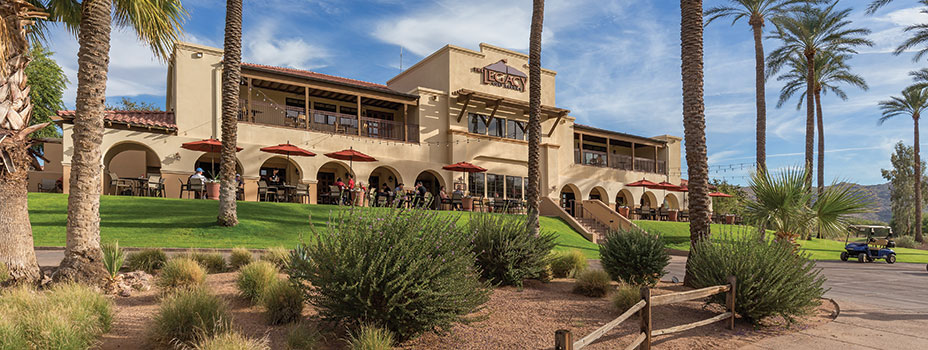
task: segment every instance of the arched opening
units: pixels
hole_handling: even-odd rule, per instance
[[[658,203],[655,195],[651,191],[647,191],[643,193],[643,194],[639,202],[641,208],[647,208],[654,209]]]
[[[323,203],[332,204],[337,203],[337,196],[335,195],[337,188],[334,191],[332,187],[336,183],[337,179],[342,179],[346,184],[348,178],[352,173],[347,164],[339,161],[331,161],[326,163],[318,170],[316,175],[317,183],[317,198],[320,198]]]
[[[155,151],[143,144],[134,142],[124,142],[112,146],[105,152],[103,160],[104,170],[104,179],[106,186],[104,194],[132,194],[138,189],[129,183],[134,179],[147,178],[161,175],[161,163],[160,158]],[[119,182],[120,186],[116,185],[118,179],[125,179]]]
[[[663,207],[667,209],[678,210],[680,207],[677,199],[675,195],[671,194],[667,194],[664,198],[663,203]]]
[[[367,180],[368,188],[382,189],[385,187],[391,191],[400,183],[402,183],[402,179],[397,171],[391,167],[387,166],[379,166],[373,170]]]
[[[432,194],[432,200],[429,204],[429,207],[436,210],[440,205],[438,198],[440,198],[439,193],[440,189],[445,185],[438,174],[430,170],[426,170],[419,174],[416,179],[416,183],[421,183],[425,188],[427,192]]]
[[[629,207],[627,206],[633,205],[633,196],[631,192],[627,189],[623,189],[616,194],[615,202],[616,208],[625,207]]]
[[[577,195],[580,193],[576,186],[568,184],[563,187],[560,192],[559,198],[560,198],[559,204],[566,212],[572,216],[575,216],[575,202],[577,199]]]
[[[270,185],[278,184],[295,185],[299,183],[302,178],[302,171],[298,164],[291,159],[279,156],[274,156],[264,161],[260,168],[259,172],[260,180],[265,182]]]
[[[204,170],[204,175],[209,179],[213,179],[218,178],[221,166],[221,156],[217,153],[204,153],[196,161],[193,169],[190,169],[191,173],[197,168],[200,168]],[[241,164],[236,158],[236,174],[243,174],[243,169]]]
[[[604,203],[608,203],[608,197],[605,190],[601,187],[598,186],[593,188],[590,192],[589,197],[590,200],[598,200]]]

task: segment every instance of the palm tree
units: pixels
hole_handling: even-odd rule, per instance
[[[235,178],[237,138],[237,118],[241,75],[240,71],[241,51],[242,13],[242,0],[227,0],[222,79],[222,143],[220,172],[221,184],[218,221],[219,225],[230,227],[238,224],[236,199],[238,184]]]
[[[529,110],[528,133],[528,182],[526,191],[527,209],[528,216],[527,223],[529,230],[536,236],[539,231],[539,177],[540,173],[539,158],[539,149],[541,130],[540,120],[541,116],[541,45],[544,11],[544,0],[533,0],[533,7],[529,48]]]
[[[693,254],[697,242],[710,236],[710,222],[708,188],[708,172],[705,130],[705,110],[703,96],[703,16],[701,0],[681,0],[681,69],[683,93],[683,117],[686,159],[688,167],[690,227],[691,250],[689,254]],[[687,271],[690,267],[687,262]]]
[[[0,219],[0,241],[0,264],[7,265],[9,276],[0,276],[0,280],[9,277],[10,283],[33,283],[39,280],[41,273],[36,260],[31,226],[28,215],[27,184],[28,167],[30,163],[29,146],[29,134],[45,127],[48,123],[29,126],[32,115],[33,105],[29,95],[29,88],[25,72],[30,60],[28,31],[32,29],[31,22],[45,16],[39,9],[25,0],[11,0],[0,3]],[[6,170],[8,165],[12,172]],[[12,163],[4,165],[8,160]]]
[[[814,68],[814,58],[819,51],[829,51],[837,54],[856,53],[855,48],[859,46],[873,46],[872,42],[864,38],[871,31],[861,28],[847,28],[852,23],[846,19],[851,10],[847,9],[835,11],[836,2],[826,7],[821,8],[808,5],[799,7],[788,16],[776,17],[773,21],[776,27],[774,36],[783,41],[783,46],[775,50],[768,56],[767,63],[769,70],[768,75],[773,75],[788,63],[793,55],[800,54],[806,59],[806,132],[805,171],[807,188],[811,188],[812,183],[815,123],[814,88],[815,75]]]
[[[733,17],[732,26],[741,18],[747,18],[753,34],[755,54],[756,128],[756,158],[758,171],[766,169],[766,154],[765,150],[766,128],[765,74],[764,51],[762,37],[765,18],[786,15],[796,5],[811,2],[818,2],[818,0],[728,0],[729,6],[719,6],[708,9],[705,13],[707,26],[716,19]]]
[[[814,93],[818,134],[817,181],[819,195],[824,190],[824,144],[823,111],[820,97],[830,91],[843,100],[847,100],[847,95],[840,85],[845,84],[868,90],[868,86],[862,76],[850,72],[850,67],[846,62],[852,57],[847,54],[836,54],[829,51],[820,51],[814,58]],[[784,82],[777,105],[778,109],[797,92],[801,92],[796,108],[800,110],[805,97],[807,62],[804,57],[794,54],[789,59],[790,70],[779,76],[776,80]]]
[[[924,242],[921,225],[922,217],[921,164],[920,158],[919,133],[919,121],[921,113],[928,107],[928,90],[917,85],[913,85],[903,90],[901,97],[892,96],[889,100],[878,102],[883,116],[878,120],[881,125],[887,120],[895,116],[904,115],[911,117],[914,124],[914,153],[915,159],[914,163],[915,207],[915,240],[918,242]]]

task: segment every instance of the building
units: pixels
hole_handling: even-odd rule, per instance
[[[258,200],[259,180],[277,168],[286,182],[310,185],[310,203],[318,203],[334,181],[352,173],[364,183],[393,186],[421,181],[433,192],[465,182],[473,195],[522,198],[527,170],[526,128],[528,105],[527,55],[482,43],[478,51],[447,45],[381,85],[308,71],[243,63],[238,135],[238,170],[245,180],[245,200]],[[578,200],[598,200],[610,207],[635,206],[681,208],[684,193],[624,186],[639,179],[680,184],[681,138],[672,136],[643,137],[577,124],[567,109],[556,107],[555,71],[542,69],[542,88],[541,195],[563,205]],[[219,155],[181,149],[183,143],[221,137],[221,49],[179,42],[175,47],[167,73],[166,112],[108,111],[103,145],[106,185],[112,173],[119,177],[132,177],[155,173],[164,177],[168,197],[180,197],[180,187],[198,166],[210,172]],[[61,170],[66,189],[69,171],[73,112],[59,112],[63,132]],[[290,143],[318,154],[314,157],[286,157],[260,151],[261,147]],[[322,154],[349,148],[377,158],[377,162],[350,163],[328,158]],[[485,174],[465,175],[442,170],[443,165],[466,161],[488,169]]]

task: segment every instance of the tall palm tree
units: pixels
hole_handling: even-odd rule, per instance
[[[235,176],[237,137],[237,119],[241,74],[240,70],[241,56],[242,16],[242,0],[227,0],[222,79],[222,143],[220,172],[221,184],[218,221],[219,225],[231,227],[238,224],[236,195],[238,186]]]
[[[766,132],[765,70],[763,41],[762,40],[765,18],[785,15],[797,5],[812,2],[820,2],[817,0],[728,0],[726,5],[714,7],[705,11],[706,21],[706,27],[716,19],[733,17],[732,26],[741,18],[747,18],[753,34],[755,58],[756,128],[756,161],[758,170],[766,170],[766,154],[765,150]]]
[[[878,102],[883,116],[878,120],[881,125],[887,120],[893,117],[903,115],[911,117],[914,124],[914,153],[915,159],[914,163],[915,207],[915,240],[918,242],[924,242],[921,225],[922,221],[922,209],[921,170],[919,138],[919,124],[920,116],[928,107],[928,90],[917,85],[909,87],[902,91],[902,97],[892,96],[889,100]]]
[[[852,22],[846,19],[851,10],[847,9],[835,11],[836,2],[824,8],[807,5],[799,7],[789,15],[777,17],[773,20],[776,28],[774,36],[783,41],[783,46],[774,51],[768,56],[767,63],[769,70],[768,74],[774,74],[787,64],[793,55],[800,54],[806,59],[806,132],[805,171],[807,188],[811,188],[812,181],[815,125],[814,86],[815,75],[814,68],[814,58],[819,51],[829,51],[837,54],[856,53],[855,48],[861,46],[870,46],[874,44],[865,38],[871,31],[861,28],[847,28]]]
[[[541,110],[541,46],[544,12],[544,0],[533,0],[533,5],[529,49],[529,110],[528,133],[528,182],[526,192],[528,218],[527,222],[530,232],[537,235],[539,231],[539,191],[540,161],[539,148],[541,133],[540,116]]]
[[[10,276],[0,276],[0,280],[9,277],[10,283],[35,283],[40,277],[40,270],[35,257],[33,236],[28,214],[27,187],[27,177],[30,160],[28,135],[33,132],[46,127],[48,123],[29,126],[32,115],[33,105],[29,95],[30,90],[25,72],[30,61],[28,31],[32,29],[32,21],[46,16],[40,10],[25,0],[11,0],[0,3],[0,219],[0,242],[0,264],[6,265]],[[6,170],[8,165],[13,172]],[[12,164],[4,164],[10,160]]]
[[[848,98],[841,85],[845,84],[867,90],[869,88],[865,80],[860,76],[851,72],[847,62],[852,56],[847,54],[838,54],[828,51],[820,51],[814,58],[814,92],[818,137],[817,176],[818,194],[824,190],[824,139],[823,110],[821,102],[822,95],[830,91],[844,101]],[[799,99],[796,108],[800,109],[805,98],[807,62],[804,58],[794,53],[787,64],[790,69],[779,76],[776,80],[784,82],[777,105],[778,108],[799,91]]]
[[[693,254],[697,242],[710,236],[710,216],[709,211],[707,151],[705,133],[705,110],[703,92],[703,9],[701,0],[681,0],[681,67],[683,98],[683,117],[686,159],[688,167],[690,227],[691,250],[689,254]],[[689,258],[686,269],[689,270]]]

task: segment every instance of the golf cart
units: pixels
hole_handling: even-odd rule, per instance
[[[856,258],[858,262],[862,263],[867,262],[872,262],[877,259],[884,259],[888,264],[892,264],[896,262],[896,255],[893,249],[896,245],[892,239],[892,232],[891,228],[884,226],[856,225],[852,225],[848,231],[845,243],[845,251],[841,252],[840,259],[847,262],[849,258]],[[849,236],[852,231],[856,232],[855,237],[861,233],[866,233],[866,240],[863,241],[849,242]],[[885,238],[874,238],[876,231],[887,231]]]

